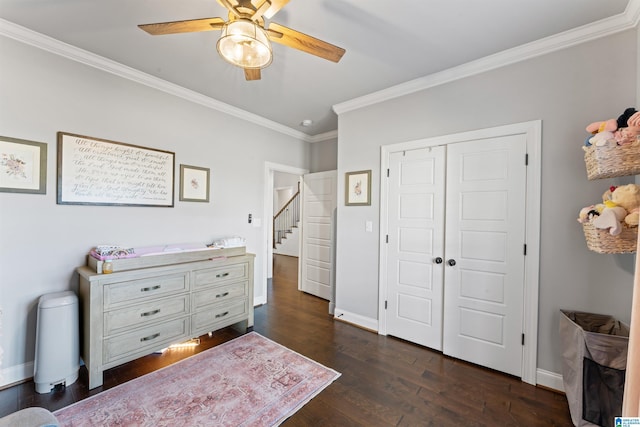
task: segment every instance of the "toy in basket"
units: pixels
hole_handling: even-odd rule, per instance
[[[612,187],[603,194],[603,202],[598,204],[585,207],[580,212],[578,220],[582,225],[588,249],[600,253],[631,253],[636,252],[640,206],[640,186],[635,184],[629,184],[616,187]]]
[[[589,180],[624,176],[640,174],[640,113],[634,108],[628,108],[618,118],[592,123],[587,126],[586,130],[592,134],[585,142],[583,148],[585,152],[585,164]]]

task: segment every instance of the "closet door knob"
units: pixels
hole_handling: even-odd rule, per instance
[[[450,266],[454,266],[456,265],[456,261],[453,259],[449,259],[447,262],[448,265]]]
[[[436,264],[441,264],[443,261],[444,260],[440,257],[436,257],[438,258],[434,258],[436,259],[434,260]]]

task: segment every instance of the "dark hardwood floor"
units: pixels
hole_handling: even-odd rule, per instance
[[[254,331],[340,372],[341,377],[286,421],[285,426],[532,426],[572,426],[565,395],[523,383],[519,379],[444,356],[440,353],[395,338],[382,336],[333,319],[328,313],[328,302],[297,290],[297,258],[276,255],[273,283],[269,287],[268,304],[256,308]],[[173,350],[144,357],[105,372],[104,386],[88,391],[86,369],[81,367],[79,380],[65,389],[47,394],[37,394],[32,380],[0,391],[0,416],[31,406],[42,406],[53,411],[117,385],[239,336],[238,332],[230,327],[201,338],[201,345],[193,349]]]

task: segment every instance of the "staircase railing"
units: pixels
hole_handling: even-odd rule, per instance
[[[298,186],[298,190],[291,198],[278,212],[273,219],[273,247],[276,248],[276,245],[282,243],[283,238],[286,238],[286,234],[291,233],[293,229],[297,227],[297,224],[300,219],[300,191]]]

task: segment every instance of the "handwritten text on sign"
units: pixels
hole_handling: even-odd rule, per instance
[[[99,140],[68,134],[60,134],[59,147],[62,155],[59,173],[59,203],[123,204],[134,205],[173,206],[174,160],[174,153],[148,149],[136,146]]]

